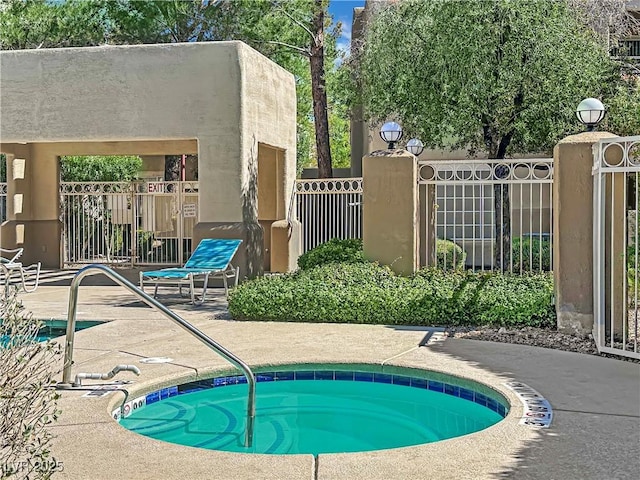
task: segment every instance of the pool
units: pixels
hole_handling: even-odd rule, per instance
[[[67,320],[47,320],[42,322],[43,326],[39,329],[35,339],[38,342],[42,342],[66,335]],[[76,324],[76,331],[82,330],[88,328],[101,324],[101,321],[78,321]],[[2,335],[0,338],[0,346],[4,345],[6,346],[10,340],[10,336]]]
[[[37,341],[45,341],[66,335],[67,320],[47,320],[43,322],[43,327],[38,332],[37,337]],[[75,330],[78,331],[82,330],[101,324],[101,321],[94,321],[85,320],[81,321],[77,321]]]
[[[139,434],[168,442],[195,447],[234,452],[273,454],[312,454],[369,451],[416,445],[438,441],[480,431],[502,420],[508,412],[508,401],[499,393],[482,384],[434,372],[413,369],[383,368],[367,365],[331,365],[312,368],[307,364],[256,373],[256,415],[253,446],[247,449],[243,445],[246,416],[247,386],[244,376],[227,376],[166,388],[135,399],[112,413],[122,426]]]

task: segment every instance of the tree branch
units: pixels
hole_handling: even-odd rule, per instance
[[[277,6],[283,14],[287,16],[289,19],[301,28],[305,30],[312,40],[315,38],[313,34],[309,28],[286,11],[279,3],[275,3],[275,6]]]
[[[287,47],[299,53],[304,56],[309,57],[311,56],[311,52],[309,50],[293,45],[284,42],[276,41],[260,41],[257,43],[264,43],[277,45]]]

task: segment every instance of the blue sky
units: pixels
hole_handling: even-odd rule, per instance
[[[351,26],[353,14],[353,9],[356,7],[363,7],[366,0],[330,0],[329,5],[329,13],[333,16],[334,22],[341,21],[342,23],[342,35],[338,42],[338,47],[339,49],[348,51],[351,33]]]

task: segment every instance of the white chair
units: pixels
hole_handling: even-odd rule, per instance
[[[0,248],[0,277],[2,280],[4,288],[4,294],[5,298],[9,295],[10,287],[12,282],[16,284],[26,292],[32,292],[37,289],[39,282],[39,277],[41,266],[40,262],[25,267],[18,259],[23,255],[23,248],[11,249]],[[13,280],[14,275],[17,279]]]

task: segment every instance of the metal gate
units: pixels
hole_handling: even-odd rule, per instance
[[[90,263],[99,263],[124,266],[147,265],[182,265],[190,255],[192,246],[192,232],[198,216],[198,182],[135,181],[131,182],[60,182],[60,197],[62,228],[62,262],[65,268]]]
[[[421,234],[421,265],[432,264],[442,268],[465,267],[475,270],[497,270],[517,273],[552,270],[552,208],[553,158],[534,159],[473,160],[427,160],[418,162],[418,174]],[[427,258],[434,250],[435,258]]]
[[[297,180],[295,185],[294,198],[296,209],[296,215],[302,226],[302,253],[306,252],[311,249],[334,238],[344,239],[357,238],[362,238],[362,178],[322,179]]]
[[[639,322],[640,279],[638,273],[640,262],[638,243],[638,215],[640,196],[639,182],[640,178],[640,136],[605,139],[594,144],[593,180],[594,184],[594,245],[593,249],[594,267],[594,335],[599,351],[640,359]]]

